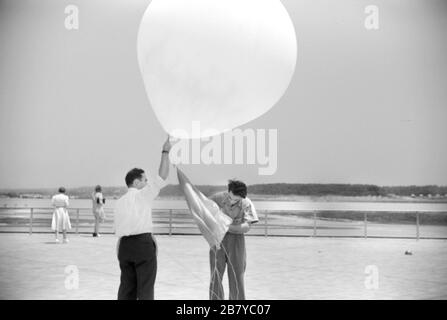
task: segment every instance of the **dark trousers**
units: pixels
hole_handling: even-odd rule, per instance
[[[210,260],[211,278],[209,290],[209,294],[210,300],[224,300],[224,290],[222,284],[223,275],[228,265],[229,294],[229,300],[245,300],[244,275],[246,267],[246,259],[245,238],[243,234],[233,234],[228,232],[225,236],[221,244],[221,248],[218,251],[216,247],[211,248],[210,253]]]
[[[118,252],[118,256],[121,272],[120,285],[118,293],[118,300],[154,300],[154,287],[157,269],[156,244],[150,233],[121,237]]]

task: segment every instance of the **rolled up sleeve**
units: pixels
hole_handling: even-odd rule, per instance
[[[153,201],[158,195],[161,189],[165,186],[166,186],[166,181],[162,179],[158,174],[155,179],[148,179],[148,182],[146,186],[142,189],[141,189],[139,193],[141,197],[145,200],[149,201]]]
[[[246,198],[243,201],[242,209],[244,213],[244,222],[248,222],[249,224],[253,224],[259,222],[258,216],[255,208],[253,204],[250,199]]]

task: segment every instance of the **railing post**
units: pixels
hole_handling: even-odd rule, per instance
[[[33,214],[34,208],[30,208],[30,221],[29,230],[29,234],[32,235],[33,231]]]
[[[364,212],[364,238],[367,238],[367,212]]]
[[[268,212],[266,209],[265,214],[265,237],[269,236],[268,235]]]
[[[419,227],[420,223],[419,218],[419,212],[416,212],[416,239],[419,240]]]
[[[169,212],[169,236],[173,235],[172,234],[172,209],[170,209]]]
[[[78,236],[79,232],[79,210],[81,209],[77,209],[76,214],[76,233]]]
[[[313,214],[313,237],[316,237],[316,211],[314,211]]]

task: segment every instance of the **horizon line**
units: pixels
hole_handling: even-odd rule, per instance
[[[413,184],[407,185],[382,185],[363,183],[301,183],[279,182],[273,183],[265,183],[247,184],[248,187],[252,186],[273,185],[280,185],[278,184],[287,185],[350,185],[357,186],[361,185],[365,186],[375,186],[380,188],[393,187],[431,187],[446,188],[447,185],[428,184],[420,185]],[[27,190],[52,190],[60,188],[61,186],[56,187],[44,187],[8,188],[0,188],[0,192],[10,191]],[[68,189],[72,189],[89,188],[94,189],[95,185],[87,185],[81,186],[64,187]],[[195,184],[195,186],[210,187],[227,187],[227,185],[198,184]],[[101,185],[102,188],[127,188],[127,185],[113,186],[105,186]],[[179,184],[168,184],[161,189],[170,186],[179,186]]]

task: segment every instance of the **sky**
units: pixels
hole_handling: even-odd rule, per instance
[[[194,183],[223,185],[229,178],[238,178],[249,184],[285,182],[290,183],[358,183],[382,185],[447,185],[447,36],[447,2],[443,0],[341,0],[282,0],[291,18],[297,35],[298,53],[296,69],[289,87],[279,102],[266,113],[239,128],[277,130],[277,171],[272,175],[260,175],[256,164],[186,164],[181,167]],[[166,136],[149,103],[138,67],[136,52],[136,38],[140,20],[150,0],[121,1],[115,0],[0,0],[0,188],[50,188],[62,185],[69,187],[94,185],[115,186],[123,185],[125,173],[132,167],[141,167],[153,176],[158,170],[161,147]],[[365,7],[372,4],[379,8],[379,30],[367,30],[364,25]],[[71,3],[79,7],[79,30],[67,30],[64,25],[66,16],[65,7]],[[168,183],[178,183],[172,168]]]

